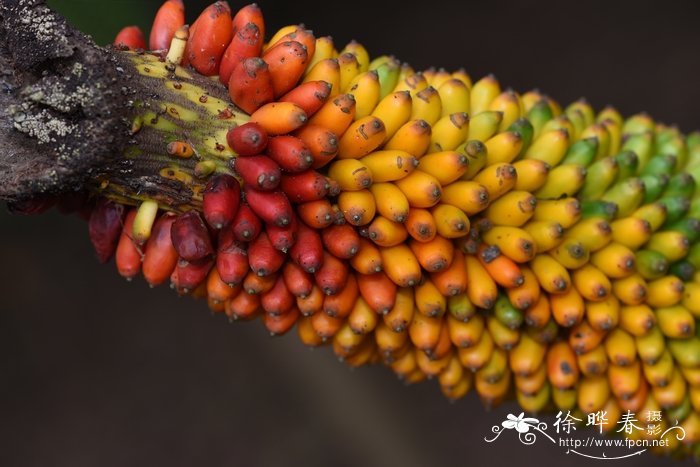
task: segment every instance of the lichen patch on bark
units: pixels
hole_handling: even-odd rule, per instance
[[[78,189],[94,169],[119,152],[128,139],[127,119],[129,110],[122,99],[118,68],[120,64],[112,51],[98,47],[89,37],[71,28],[64,19],[39,0],[0,0],[0,139],[3,149],[0,153],[0,198],[11,201],[25,199],[41,193],[57,193]]]

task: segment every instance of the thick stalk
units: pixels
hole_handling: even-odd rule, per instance
[[[159,56],[98,47],[89,37],[70,27],[62,17],[50,9],[40,0],[0,0],[0,145],[0,199],[12,202],[76,191],[96,192],[129,204],[137,204],[144,198],[156,199],[163,209],[182,210],[199,204],[207,176],[214,172],[230,172],[228,161],[233,155],[226,143],[225,131],[248,118],[230,103],[226,90],[218,81],[170,64]]]
[[[89,190],[126,204],[133,204],[145,199],[155,199],[164,209],[183,210],[201,205],[202,192],[209,176],[214,173],[232,173],[230,161],[235,155],[227,145],[226,134],[229,129],[248,120],[248,116],[230,103],[226,89],[215,79],[207,78],[166,61],[161,56],[142,53],[124,52],[126,80],[131,83],[138,83],[140,89],[148,90],[148,93],[135,93],[130,105],[130,137],[120,155],[101,167],[99,172],[87,182]]]

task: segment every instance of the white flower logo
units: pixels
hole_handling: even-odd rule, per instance
[[[518,432],[518,437],[521,442],[526,445],[533,445],[538,436],[533,431],[538,432],[548,438],[551,442],[556,444],[555,440],[544,431],[547,429],[547,424],[535,418],[524,417],[526,413],[522,412],[517,416],[512,414],[508,414],[505,420],[500,424],[502,426],[494,425],[491,430],[495,435],[493,438],[489,439],[485,437],[484,440],[489,443],[495,441],[505,430],[514,430]]]
[[[503,428],[508,429],[514,429],[520,433],[528,433],[531,427],[536,428],[539,423],[539,420],[535,418],[524,418],[524,412],[520,412],[522,413],[516,417],[512,414],[508,414],[506,420],[502,422]]]

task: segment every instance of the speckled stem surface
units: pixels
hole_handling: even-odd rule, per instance
[[[123,94],[129,91],[121,83],[122,65],[115,51],[98,47],[91,38],[70,27],[62,17],[50,9],[41,0],[0,0],[0,148],[0,200],[13,201],[34,197],[38,194],[64,192],[79,189],[94,170],[124,147],[129,137],[128,128],[129,108]]]
[[[0,199],[12,203],[43,196],[85,191],[110,198],[124,204],[138,205],[145,199],[156,200],[163,210],[181,211],[198,207],[208,178],[213,173],[232,173],[230,160],[235,156],[226,143],[226,131],[249,117],[231,103],[226,89],[219,81],[168,62],[162,54],[99,47],[87,36],[71,28],[64,19],[39,0],[0,0],[0,164]],[[188,144],[193,155],[184,158],[170,153],[168,145],[174,142]]]

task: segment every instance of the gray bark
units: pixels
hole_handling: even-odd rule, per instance
[[[62,193],[79,189],[96,169],[121,152],[128,140],[129,90],[120,84],[125,65],[116,51],[99,47],[89,37],[70,27],[64,18],[49,8],[40,0],[0,0],[0,199],[7,201],[21,201],[41,194]]]

